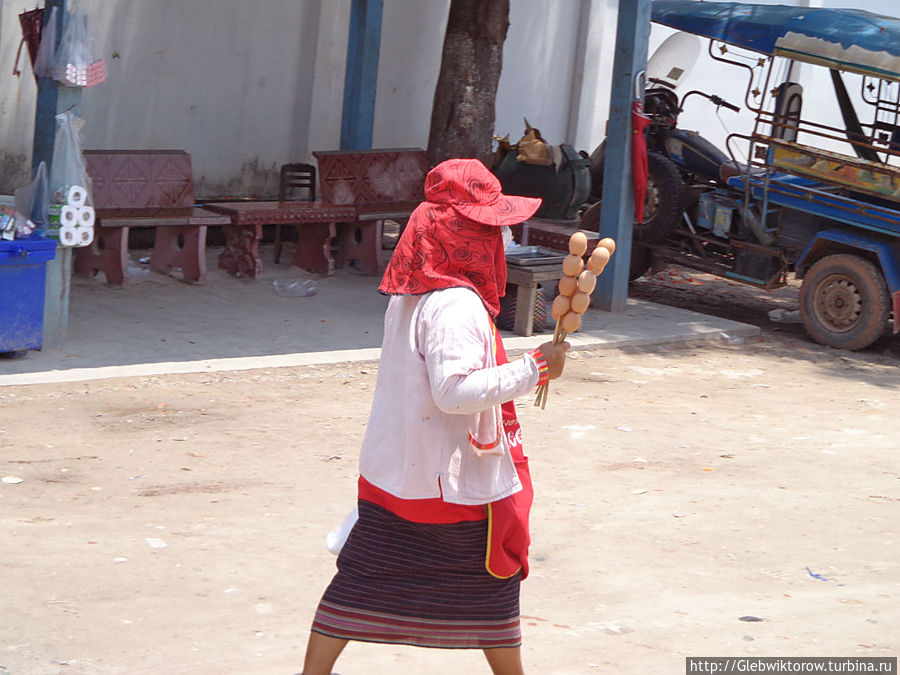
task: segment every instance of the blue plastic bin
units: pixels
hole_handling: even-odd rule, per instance
[[[28,350],[39,349],[41,345],[44,308],[46,263],[54,258],[58,241],[33,235],[27,238],[9,241],[0,239],[0,353],[22,355]]]

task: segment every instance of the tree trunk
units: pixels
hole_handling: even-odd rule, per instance
[[[509,24],[509,0],[452,0],[444,42],[440,74],[435,91],[428,147],[428,160],[433,165],[453,157],[478,158],[490,166],[495,116],[495,101],[502,63],[502,51]]]

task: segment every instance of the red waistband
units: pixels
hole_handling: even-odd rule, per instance
[[[358,482],[358,498],[376,504],[390,511],[401,518],[412,522],[436,524],[446,524],[465,521],[473,521],[482,520],[487,518],[485,505],[463,505],[446,502],[441,497],[421,499],[403,499],[395,496],[375,486],[360,476]]]

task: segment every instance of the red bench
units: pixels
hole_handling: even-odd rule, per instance
[[[383,149],[326,151],[313,152],[318,164],[319,193],[324,202],[341,205],[352,205],[355,209],[355,219],[340,225],[337,232],[337,248],[336,265],[340,267],[356,262],[361,269],[370,272],[378,272],[381,266],[380,261],[383,222],[388,219],[405,223],[412,212],[424,198],[424,181],[428,168],[425,150],[418,148],[388,148]]]
[[[155,227],[153,250],[150,261],[150,269],[166,275],[173,268],[180,268],[183,279],[199,283],[206,281],[207,273],[205,252],[207,228],[211,225],[227,225],[230,221],[228,217],[195,206],[191,160],[188,153],[178,150],[85,150],[84,155],[87,170],[92,182],[93,205],[96,211],[95,238],[91,246],[74,249],[73,273],[85,276],[93,276],[102,271],[108,283],[122,286],[128,282],[128,235],[132,227]]]

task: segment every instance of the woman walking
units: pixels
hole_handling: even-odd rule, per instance
[[[502,195],[498,180],[478,160],[456,159],[438,164],[425,179],[425,201],[413,212],[378,289],[391,296],[386,312],[381,360],[372,408],[361,451],[358,490],[359,517],[337,560],[338,570],[316,609],[302,675],[328,675],[348,640],[456,649],[481,648],[496,675],[522,675],[519,584],[527,575],[528,517],[533,492],[513,400],[561,374],[568,345],[546,344],[509,363],[493,321],[506,285],[505,246],[510,226],[528,219],[539,207],[540,199]]]

